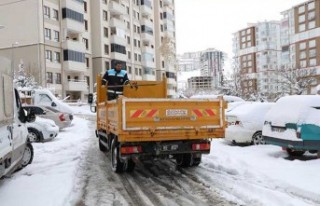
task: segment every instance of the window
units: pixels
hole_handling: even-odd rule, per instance
[[[316,24],[315,26],[315,20],[311,21],[308,23],[308,29],[311,29],[315,28]]]
[[[108,36],[108,28],[104,27],[104,37],[108,38],[109,34]]]
[[[59,11],[55,9],[53,9],[53,18],[57,20],[59,20]]]
[[[64,61],[73,61],[78,62],[85,63],[85,54],[81,52],[70,50],[65,49],[63,52],[63,57]]]
[[[142,74],[142,70],[143,69],[139,68],[139,73],[140,77]]]
[[[135,75],[138,75],[138,68],[135,68]]]
[[[308,4],[308,10],[312,10],[315,9],[315,2],[312,2]]]
[[[59,63],[60,63],[60,52],[54,52],[54,62]]]
[[[45,39],[50,40],[51,40],[51,29],[45,28]]]
[[[132,69],[131,66],[128,66],[128,73],[131,74],[132,73]]]
[[[84,12],[87,13],[87,2],[83,2],[84,4]]]
[[[301,23],[305,21],[305,15],[303,14],[304,15],[300,15],[299,18],[299,23]]]
[[[61,74],[60,73],[56,73],[56,84],[61,84]]]
[[[307,52],[303,51],[301,52],[300,53],[300,59],[305,59],[306,57],[306,53]]]
[[[315,11],[311,11],[313,12],[309,12],[308,15],[308,20],[312,20],[315,19]]]
[[[115,44],[111,44],[111,52],[115,52],[123,54],[127,55],[125,54],[127,54],[126,49],[126,47],[121,45]]]
[[[165,66],[165,64],[163,60],[162,62],[162,68],[166,67]]]
[[[50,8],[46,6],[44,6],[44,15],[46,18],[50,18]]]
[[[46,60],[52,61],[52,51],[48,50],[47,49],[45,53],[46,55]]]
[[[89,21],[85,20],[84,19],[85,31],[88,31],[88,22]]]
[[[317,65],[316,58],[313,58],[309,60],[309,66],[316,66]]]
[[[300,60],[300,67],[303,67],[301,68],[306,67],[306,60],[302,60],[301,62]]]
[[[310,49],[309,52],[309,57],[311,58],[312,57],[316,57],[316,49],[314,48],[315,49]]]
[[[301,43],[299,45],[299,49],[302,50],[306,49],[306,42]]]
[[[134,39],[134,47],[137,47],[137,41],[138,40]]]
[[[69,18],[78,22],[83,23],[84,21],[84,16],[83,14],[68,8],[63,8],[62,11],[62,18]]]
[[[134,53],[134,60],[137,61],[138,60],[137,55],[138,54]]]
[[[83,37],[83,41],[85,45],[87,50],[89,49],[89,44],[88,39],[84,38]]]
[[[127,14],[131,14],[130,13],[129,7],[126,7]]]
[[[137,26],[137,33],[140,33],[140,28],[141,27]]]
[[[140,40],[138,40],[138,46],[140,49]]]
[[[302,7],[301,5],[298,9],[298,13],[300,14],[305,12],[305,6],[303,5]]]
[[[127,36],[127,44],[130,44],[130,38],[131,37]]]
[[[125,22],[127,23],[127,29],[130,29],[130,22],[129,21]]]
[[[90,67],[90,63],[89,58],[86,57],[85,59],[86,67],[89,68]]]
[[[51,72],[47,72],[47,83],[53,83],[53,73]],[[40,97],[41,99],[43,98],[41,97]],[[47,95],[46,94],[46,96],[47,96]]]
[[[103,11],[103,19],[104,21],[108,21],[108,15],[107,11]]]
[[[139,53],[138,58],[139,62],[141,62],[141,55]]]
[[[108,61],[106,61],[105,64],[105,70],[106,70],[110,69],[110,65]]]
[[[308,44],[309,44],[309,48],[316,47],[316,40],[314,39],[315,40],[310,40]]]
[[[58,31],[54,31],[54,40],[57,42],[59,42],[59,32]]]
[[[109,45],[104,45],[104,52],[105,54],[109,54]]]
[[[129,59],[131,59],[131,52],[129,51],[127,52],[128,58]]]

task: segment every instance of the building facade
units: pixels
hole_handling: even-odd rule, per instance
[[[115,62],[122,62],[131,80],[160,80],[164,74],[168,77],[168,95],[174,95],[176,91],[176,69],[175,64],[167,63],[168,59],[165,54],[161,52],[163,38],[169,39],[171,51],[175,59],[175,37],[174,0],[101,0],[97,1],[81,0],[38,0],[26,1],[2,0],[0,7],[0,23],[6,27],[0,31],[0,55],[6,56],[13,59],[15,71],[19,67],[32,74],[41,86],[49,88],[54,94],[63,98],[69,96],[69,100],[84,100],[89,92],[92,92],[95,81],[95,76],[103,73],[114,66]]]

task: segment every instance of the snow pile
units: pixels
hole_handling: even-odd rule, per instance
[[[196,99],[215,99],[221,96],[223,96],[223,99],[228,102],[230,103],[232,102],[236,102],[240,101],[243,102],[244,100],[242,98],[234,96],[224,95],[220,95],[204,94],[196,94],[198,95],[194,95],[189,98]]]
[[[79,118],[75,118],[73,124],[75,126],[67,128],[56,137],[53,141],[42,144],[43,143],[34,143],[34,158],[32,163],[22,170],[14,174],[11,179],[3,179],[0,189],[0,195],[1,205],[22,205],[45,206],[73,205],[70,203],[76,175],[79,162],[84,156],[83,152],[87,146],[87,143],[92,134],[89,133],[88,125],[88,121]]]

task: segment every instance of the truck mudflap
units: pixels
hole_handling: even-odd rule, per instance
[[[190,141],[174,141],[152,142],[147,142],[125,143],[120,143],[120,154],[122,157],[135,156],[158,156],[164,155],[187,154],[195,153],[202,154],[210,154],[210,145],[211,145],[209,140],[192,140]]]

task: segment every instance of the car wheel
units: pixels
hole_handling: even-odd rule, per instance
[[[287,148],[286,150],[290,157],[291,156],[300,157],[301,156],[306,152],[304,151],[298,150],[294,150]]]
[[[118,143],[116,138],[115,137],[112,141],[111,148],[112,153],[111,156],[112,166],[112,170],[117,173],[122,173],[124,170],[124,163],[120,161],[119,152],[119,148]]]
[[[26,167],[27,165],[32,163],[33,157],[34,156],[34,152],[32,144],[28,142],[26,145],[22,160],[21,165],[22,167]]]
[[[255,145],[261,145],[266,144],[266,143],[262,135],[262,132],[260,131],[258,132],[257,132],[253,135],[252,140],[252,144]]]
[[[40,142],[41,136],[39,131],[33,128],[28,128],[28,137],[31,143],[32,142]]]

